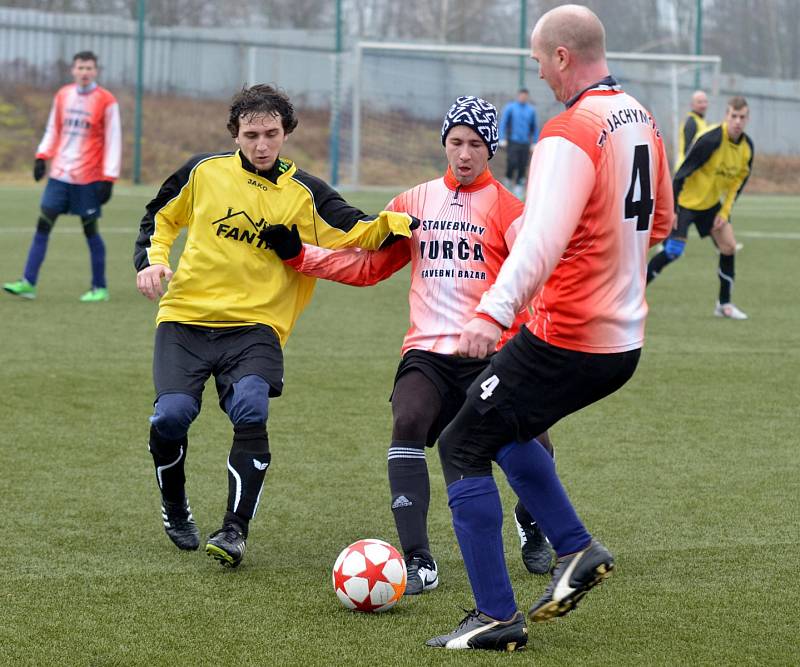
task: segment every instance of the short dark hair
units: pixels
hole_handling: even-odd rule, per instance
[[[267,84],[257,84],[250,87],[245,87],[232,98],[227,128],[235,139],[238,135],[240,119],[266,114],[280,117],[285,134],[289,134],[298,126],[298,120],[295,114],[294,108],[287,94],[282,90]]]
[[[727,105],[730,108],[737,111],[749,106],[746,99],[742,96],[733,96],[728,100]]]
[[[523,87],[522,87],[518,89],[518,94],[523,94],[521,93],[528,94],[529,94],[529,90],[527,88]]]
[[[86,50],[88,51],[81,51],[77,53],[73,56],[72,62],[73,64],[77,61],[87,61],[92,60],[97,66],[98,57],[94,52]]]

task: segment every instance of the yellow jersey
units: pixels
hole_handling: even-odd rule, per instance
[[[679,127],[678,140],[678,158],[675,167],[675,172],[679,168],[696,139],[707,130],[708,125],[703,116],[694,111],[689,111],[684,121]]]
[[[743,133],[738,142],[733,142],[728,135],[726,122],[712,127],[698,138],[673,179],[673,188],[676,205],[691,210],[707,210],[715,206],[720,205],[719,215],[728,220],[733,204],[743,188],[751,172],[754,151],[753,144],[749,136]]]
[[[297,225],[302,241],[327,248],[356,246],[375,250],[395,236],[410,237],[410,215],[385,211],[373,218],[348,203],[325,182],[297,168],[293,162],[280,157],[268,172],[259,172],[238,150],[234,153],[206,154],[193,157],[165,181],[155,198],[147,205],[135,246],[134,263],[137,271],[156,264],[169,266],[170,248],[182,229],[187,228],[186,242],[177,267],[159,306],[157,323],[168,321],[210,327],[227,327],[261,323],[274,329],[283,347],[297,319],[311,298],[316,279],[298,273],[287,265],[259,239],[259,230],[270,224]]]

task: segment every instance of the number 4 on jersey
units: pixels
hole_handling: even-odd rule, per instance
[[[637,219],[636,231],[644,231],[649,228],[650,218],[653,211],[654,203],[651,194],[651,186],[649,148],[647,144],[640,144],[635,147],[632,170],[631,181],[625,200],[625,219]],[[639,199],[634,201],[636,186],[637,181],[639,185]]]
[[[483,400],[485,400],[492,395],[495,389],[499,384],[500,381],[497,375],[492,375],[480,384],[480,387],[483,391],[480,397]]]

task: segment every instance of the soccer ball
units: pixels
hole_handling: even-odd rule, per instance
[[[352,610],[367,612],[382,612],[392,608],[406,590],[406,565],[402,556],[392,545],[377,539],[362,539],[346,547],[339,555],[333,567],[332,578],[335,593],[344,606]]]

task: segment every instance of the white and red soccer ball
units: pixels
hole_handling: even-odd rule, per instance
[[[406,585],[406,565],[402,556],[392,545],[377,539],[362,539],[346,547],[339,555],[335,562],[332,574],[333,586],[337,596],[344,606],[350,609],[365,612],[382,612],[391,608],[403,595]]]

